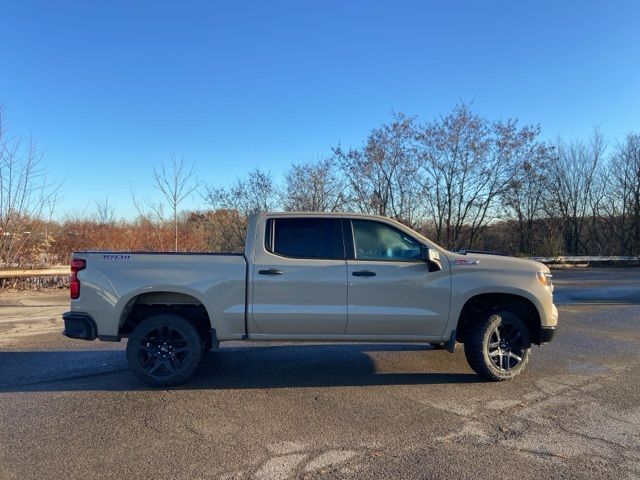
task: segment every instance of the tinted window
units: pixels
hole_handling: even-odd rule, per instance
[[[278,218],[270,220],[271,226],[267,228],[267,234],[271,236],[271,252],[285,256],[303,258],[336,259],[344,259],[344,250],[341,223],[341,219],[317,218]]]
[[[362,220],[352,220],[355,249],[355,258],[361,260],[384,260],[407,261],[419,260],[421,257],[420,244],[415,240],[392,226],[378,222]]]

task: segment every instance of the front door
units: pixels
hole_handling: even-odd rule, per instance
[[[346,235],[347,241],[352,240],[353,248],[348,261],[348,320],[347,333],[353,335],[404,336],[440,336],[446,327],[450,303],[450,279],[447,264],[442,271],[430,271],[429,265],[422,260],[420,242],[391,224],[378,221],[352,219],[351,224],[351,235]]]
[[[346,329],[347,317],[347,276],[341,218],[301,217],[289,218],[284,216],[267,219],[265,226],[265,246],[257,245],[252,274],[253,296],[251,303],[252,318],[258,331],[252,333],[291,338],[317,336],[343,335]]]

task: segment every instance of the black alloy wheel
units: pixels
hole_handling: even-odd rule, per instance
[[[127,358],[131,371],[145,383],[156,386],[167,386],[174,385],[184,382],[193,372],[201,359],[203,342],[195,328],[189,321],[179,316],[171,314],[161,314],[144,319],[134,330],[128,341],[127,350]]]

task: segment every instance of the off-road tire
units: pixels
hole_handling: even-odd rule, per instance
[[[489,312],[470,325],[464,345],[465,355],[470,366],[477,374],[491,381],[504,381],[511,380],[522,372],[529,361],[531,343],[529,330],[525,322],[513,312],[504,310],[495,312]],[[495,339],[502,341],[501,335],[505,338],[509,337],[516,337],[512,342],[506,341],[502,344]],[[503,345],[503,349],[497,345]],[[512,357],[518,357],[519,361]],[[499,334],[501,330],[504,335]]]
[[[194,326],[187,320],[177,315],[171,314],[159,314],[147,318],[137,325],[128,339],[126,354],[128,364],[130,369],[140,380],[149,385],[160,387],[177,385],[187,380],[196,369],[201,359],[203,342]]]

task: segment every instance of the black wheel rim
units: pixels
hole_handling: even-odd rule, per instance
[[[137,354],[139,363],[142,369],[149,375],[158,378],[163,378],[170,377],[180,372],[183,368],[189,355],[189,343],[179,330],[166,326],[150,330],[141,340],[137,347]]]
[[[493,329],[488,339],[488,355],[491,362],[496,369],[504,372],[508,372],[516,368],[522,362],[526,349],[523,342],[523,333],[517,325],[504,320]]]

